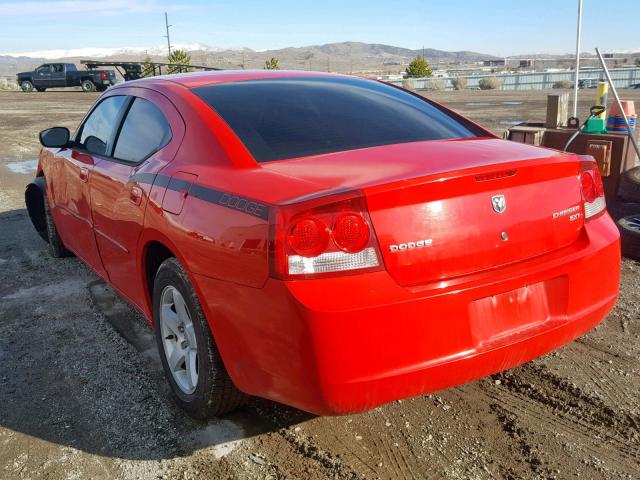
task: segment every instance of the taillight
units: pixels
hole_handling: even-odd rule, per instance
[[[380,269],[380,255],[375,234],[372,228],[364,197],[358,192],[348,192],[336,196],[324,197],[298,204],[285,205],[277,208],[271,220],[270,259],[272,276],[283,279],[299,279],[358,272]]]
[[[314,217],[306,216],[295,220],[291,225],[287,243],[296,254],[307,257],[312,257],[321,254],[326,248],[329,241],[329,232],[327,226],[319,219]]]
[[[580,177],[579,177],[583,202],[584,202],[584,210],[585,220],[597,215],[606,209],[606,204],[602,179],[596,163],[592,161],[582,161],[581,166]]]
[[[105,72],[101,72],[101,79],[105,80],[106,78],[107,80],[107,74]]]

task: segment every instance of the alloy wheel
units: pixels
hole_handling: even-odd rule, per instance
[[[160,310],[160,326],[165,357],[174,380],[182,392],[186,394],[192,394],[196,389],[198,382],[198,355],[196,338],[190,312],[182,295],[175,287],[170,285],[165,287],[161,295]]]

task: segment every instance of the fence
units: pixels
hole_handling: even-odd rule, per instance
[[[478,83],[481,78],[496,77],[502,81],[502,90],[524,90],[551,89],[556,82],[563,81],[569,81],[572,85],[574,81],[574,72],[570,70],[555,72],[532,72],[459,75],[467,79],[467,89],[479,89]],[[640,84],[640,68],[635,67],[609,69],[614,85],[618,88],[627,88],[636,84]],[[452,90],[453,86],[451,80],[458,77],[441,77],[437,78],[419,78],[411,79],[413,90],[431,90],[430,82],[435,81],[439,83],[444,82],[445,89]],[[604,73],[602,69],[580,69],[579,80],[605,80]],[[393,81],[392,84],[402,85],[402,81]]]

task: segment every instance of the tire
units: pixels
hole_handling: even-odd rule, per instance
[[[81,83],[81,87],[84,92],[92,92],[96,91],[96,85],[90,80],[83,80]]]
[[[71,256],[73,255],[65,246],[57,231],[50,209],[46,194],[44,194],[43,197],[46,228],[49,253],[53,258],[61,258]]]
[[[248,396],[236,388],[226,370],[199,301],[181,264],[174,258],[169,258],[160,265],[154,281],[153,296],[153,317],[157,344],[166,377],[170,385],[176,403],[191,416],[200,419],[223,415],[237,409],[247,401]],[[197,345],[193,354],[193,342]],[[169,363],[174,365],[173,371]],[[182,304],[186,310],[181,309]]]
[[[46,90],[46,88],[40,87],[36,87],[36,90],[39,92],[45,92]]]
[[[607,203],[607,209],[612,217],[617,221],[620,218],[636,214],[640,214],[640,203],[632,202],[628,202],[619,198]]]
[[[628,258],[640,261],[640,214],[637,214],[622,218],[618,220],[617,225],[620,231],[621,238],[622,254]]]
[[[34,90],[34,86],[32,82],[28,80],[23,80],[20,84],[20,86],[23,92],[31,92]]]
[[[107,86],[103,85],[99,85],[101,86],[97,86],[96,88],[98,92],[103,92],[107,90]]]
[[[640,167],[635,167],[623,173],[620,179],[620,183],[618,191],[618,196],[630,202],[640,203]]]

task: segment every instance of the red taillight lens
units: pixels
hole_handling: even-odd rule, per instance
[[[104,72],[102,72],[101,75],[101,79],[103,79],[103,80],[107,78],[107,74]]]
[[[584,204],[584,218],[588,219],[597,215],[606,209],[606,205],[604,187],[599,169],[597,165],[591,157],[585,157],[589,159],[581,162],[581,169],[579,178],[582,196]]]
[[[595,181],[591,170],[587,170],[580,173],[581,187],[584,201],[591,203],[598,197]]]
[[[362,250],[368,244],[370,235],[370,229],[365,219],[359,213],[343,213],[336,216],[333,226],[332,232],[332,236],[335,243],[340,249],[346,252],[355,253]]]
[[[323,252],[326,248],[329,240],[329,236],[327,226],[321,221],[314,217],[305,217],[295,221],[291,226],[289,230],[288,242],[293,251],[300,255],[308,257],[316,256]]]
[[[301,203],[282,206],[276,209],[271,219],[270,253],[271,275],[283,279],[301,279],[363,271],[381,268],[379,248],[372,228],[364,198],[359,192],[346,192],[335,196],[319,198]]]

